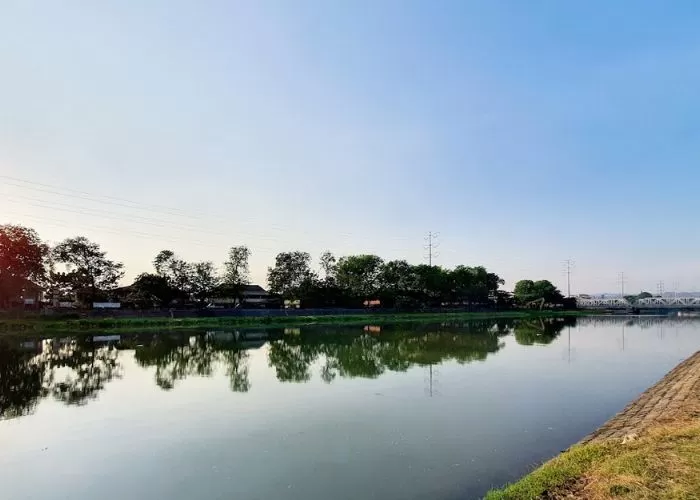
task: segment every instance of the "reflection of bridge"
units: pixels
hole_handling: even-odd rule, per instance
[[[652,297],[637,300],[633,302],[621,297],[613,298],[576,298],[577,306],[586,309],[686,309],[700,309],[700,297]]]
[[[608,316],[593,316],[577,318],[576,324],[580,326],[608,327],[623,326],[632,326],[639,327],[643,329],[665,327],[682,327],[687,328],[700,329],[700,321],[695,317],[661,316],[625,316],[612,315]]]

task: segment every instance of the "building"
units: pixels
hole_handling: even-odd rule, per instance
[[[244,285],[241,290],[240,297],[224,297],[212,298],[209,302],[211,307],[231,307],[254,308],[267,308],[280,302],[259,285]]]
[[[0,281],[0,308],[39,308],[44,298],[44,291],[42,287],[28,279],[22,278],[14,277]]]

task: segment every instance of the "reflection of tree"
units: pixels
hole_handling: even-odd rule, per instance
[[[251,386],[249,378],[249,369],[247,364],[249,356],[248,352],[241,350],[230,350],[222,352],[222,360],[226,366],[226,373],[230,380],[230,387],[233,392],[248,392]]]
[[[563,318],[542,318],[534,320],[523,320],[517,321],[514,327],[514,335],[518,344],[529,346],[537,344],[540,345],[548,345],[554,341],[565,327],[575,325],[576,319],[572,317],[565,317]]]
[[[316,359],[317,353],[314,346],[307,344],[293,345],[282,340],[271,342],[268,357],[269,365],[275,368],[278,380],[285,382],[301,382],[308,381],[311,377],[309,370],[310,364]]]
[[[117,349],[109,346],[97,346],[89,338],[67,341],[47,340],[42,343],[41,353],[33,356],[21,352],[5,344],[0,345],[0,418],[9,418],[29,414],[33,411],[39,399],[50,395],[67,404],[85,404],[89,399],[94,399],[110,380],[121,375]]]
[[[201,376],[208,377],[213,374],[215,366],[219,364],[225,364],[227,375],[230,379],[231,390],[238,392],[247,392],[250,388],[247,360],[249,355],[238,346],[229,343],[220,344],[203,335],[186,338],[164,337],[156,339],[152,344],[144,346],[138,346],[135,351],[135,358],[139,365],[145,367],[155,366],[156,370],[155,378],[158,386],[166,390],[172,389],[175,385],[176,381],[185,379],[189,376]]]
[[[331,331],[327,328],[321,332],[286,338],[272,343],[269,354],[269,364],[276,369],[278,380],[301,382],[310,380],[310,365],[319,357],[324,361],[321,370],[321,379],[329,383],[338,376],[375,378],[387,371],[407,371],[410,367],[437,364],[450,360],[465,363],[485,359],[489,353],[497,352],[503,345],[499,337],[509,332],[508,328],[494,327],[493,323],[467,323],[458,325],[446,324],[438,326],[405,326],[398,330],[386,329],[381,335],[367,335],[363,331],[343,329]]]
[[[67,342],[51,341],[45,341],[42,353],[33,358],[32,362],[42,367],[43,377],[43,390],[46,395],[51,394],[57,399],[67,404],[85,404],[88,399],[94,399],[105,384],[115,378],[121,377],[121,366],[118,360],[118,350],[112,346],[103,346],[99,347],[86,339],[82,338],[78,340],[71,340]]]
[[[29,356],[15,349],[4,343],[0,343],[0,419],[18,417],[32,413],[42,393],[42,372],[40,366],[28,363]]]

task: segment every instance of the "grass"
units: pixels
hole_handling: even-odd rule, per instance
[[[489,491],[485,500],[565,499],[570,498],[594,500],[613,499],[673,500],[700,499],[700,422],[697,418],[654,428],[637,439],[623,444],[620,439],[575,446],[542,466],[519,481],[502,489]]]
[[[470,320],[508,318],[512,319],[536,317],[557,317],[565,315],[582,315],[586,313],[574,311],[561,312],[545,311],[509,311],[503,312],[468,313],[396,313],[354,314],[319,316],[243,317],[216,317],[170,318],[112,318],[56,319],[42,317],[0,320],[0,332],[10,333],[57,333],[96,332],[110,330],[126,332],[134,331],[229,327],[254,327],[259,326],[280,327],[294,325],[327,324],[374,324],[422,321]]]

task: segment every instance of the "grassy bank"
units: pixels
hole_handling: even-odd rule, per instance
[[[566,499],[571,498],[593,500],[615,498],[661,500],[700,499],[700,423],[697,419],[658,427],[624,444],[619,440],[575,446],[512,485],[488,493],[486,500]]]
[[[428,313],[370,314],[314,316],[250,317],[160,318],[96,318],[61,320],[38,318],[0,320],[0,332],[9,333],[72,333],[81,332],[165,330],[230,327],[278,327],[317,324],[374,324],[421,321],[473,320],[507,318],[513,319],[524,318],[552,317],[566,315],[581,315],[585,313],[574,311],[563,312],[537,311],[510,311],[506,312],[471,313]]]

